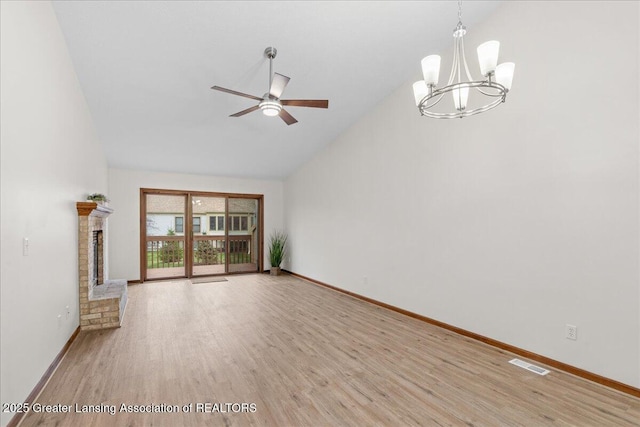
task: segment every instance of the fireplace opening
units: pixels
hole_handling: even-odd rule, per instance
[[[98,230],[93,232],[93,260],[92,283],[94,285],[100,285],[104,283],[103,276],[103,230]]]

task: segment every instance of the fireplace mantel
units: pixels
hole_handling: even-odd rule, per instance
[[[76,205],[78,213],[78,216],[94,216],[104,218],[108,217],[108,216],[115,211],[113,209],[95,202],[77,202]]]

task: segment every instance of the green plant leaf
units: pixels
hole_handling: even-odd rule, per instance
[[[280,230],[275,230],[272,234],[270,238],[269,245],[269,251],[270,263],[272,267],[279,267],[284,259],[286,252],[287,234]]]

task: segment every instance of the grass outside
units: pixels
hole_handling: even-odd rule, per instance
[[[179,262],[174,262],[166,263],[162,261],[158,253],[159,252],[147,251],[147,268],[161,268],[180,267],[184,267],[184,261],[182,257]]]
[[[170,262],[166,263],[161,260],[158,252],[147,251],[147,268],[159,268],[182,267],[184,266],[184,259],[182,258],[176,262]],[[234,264],[251,263],[251,255],[246,253],[230,253],[230,263]],[[217,253],[214,261],[208,265],[225,264],[225,253]],[[194,265],[203,265],[199,259],[194,259]]]

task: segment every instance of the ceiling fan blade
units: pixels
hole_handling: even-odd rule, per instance
[[[286,110],[282,109],[279,114],[279,115],[287,125],[291,125],[298,122],[294,117],[289,114]]]
[[[269,93],[272,97],[279,98],[282,94],[290,79],[289,77],[282,75],[278,73],[274,73]]]
[[[224,88],[218,86],[214,86],[210,88],[212,89],[224,92],[231,94],[248,98],[253,99],[258,101],[262,101],[262,98],[236,91]]]
[[[259,105],[255,105],[257,106],[254,106],[239,112],[234,114],[230,115],[230,117],[239,117],[259,109]]]
[[[323,108],[328,108],[329,100],[281,100],[282,105],[302,107]]]

